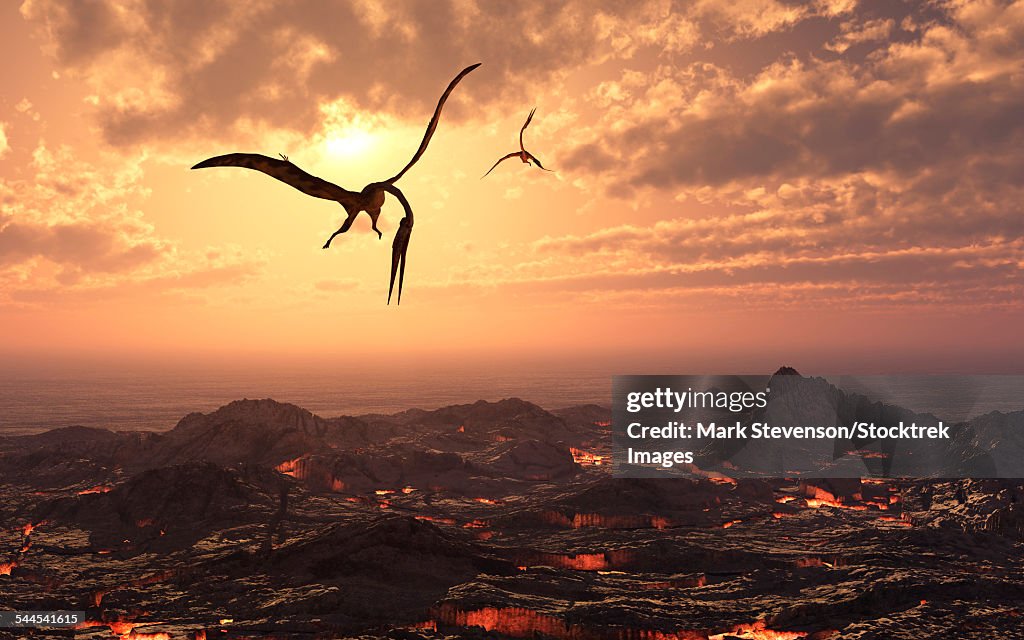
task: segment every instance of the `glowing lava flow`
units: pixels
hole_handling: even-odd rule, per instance
[[[310,453],[296,458],[282,462],[273,468],[279,472],[307,483],[319,484],[333,492],[339,492],[345,490],[346,484],[332,473],[322,468],[310,459]]]
[[[308,456],[300,456],[300,457],[282,462],[273,468],[284,475],[298,478],[301,473],[300,469],[304,464]]]
[[[669,528],[673,526],[673,524],[671,520],[665,517],[657,516],[652,516],[650,520],[651,526],[656,529],[661,530]]]
[[[110,485],[98,485],[78,492],[78,495],[83,495],[105,493],[110,492],[114,487]]]
[[[447,525],[456,525],[456,520],[449,518],[437,517],[424,515],[418,515],[413,517],[417,520]]]
[[[813,508],[818,508],[822,506],[862,511],[866,511],[869,507],[864,504],[848,504],[841,498],[836,496],[830,492],[819,487],[808,486],[808,489],[813,489],[813,495],[805,498],[808,507]]]
[[[570,447],[570,451],[575,463],[584,466],[600,466],[604,464],[607,457],[573,447]]]
[[[693,577],[675,579],[667,581],[644,583],[642,587],[650,589],[673,589],[684,588],[703,587],[708,583],[705,574],[701,574]]]
[[[889,522],[897,526],[912,527],[913,523],[898,517],[892,516],[883,515],[878,517],[879,521]]]
[[[5,575],[10,576],[13,570],[20,564],[16,561],[10,561],[12,562],[0,563],[0,575]]]
[[[591,638],[634,638],[648,640],[703,640],[707,637],[704,633],[686,631],[673,633],[650,630],[643,630],[637,633],[632,630],[624,629],[613,635],[592,631],[581,625],[568,623],[556,617],[521,607],[487,607],[475,610],[465,611],[447,603],[442,605],[436,613],[437,621],[443,625],[463,627],[476,627],[514,637],[533,637],[540,635],[566,640],[583,640]]]
[[[620,567],[632,561],[634,555],[629,551],[620,550],[600,553],[560,554],[547,553],[539,554],[533,559],[535,564],[579,571],[597,571]]]
[[[847,452],[846,455],[855,456],[866,459],[886,459],[890,457],[888,453],[870,450],[853,450]]]
[[[745,640],[797,640],[808,636],[808,632],[790,631],[776,631],[767,628],[764,621],[758,621],[753,623],[737,625],[728,631],[720,634],[710,635],[707,640],[723,640],[726,638],[739,638]]]
[[[715,484],[728,485],[736,485],[739,483],[735,479],[727,476],[721,475],[714,475],[714,472],[709,472],[708,476],[708,480]]]
[[[81,630],[96,627],[108,627],[113,635],[119,636],[120,640],[171,640],[171,635],[166,632],[147,633],[136,631],[135,627],[145,625],[157,624],[159,623],[147,622],[139,623],[131,621],[126,621],[120,620],[114,621],[88,620],[75,626],[74,630]]]
[[[24,536],[22,544],[19,550],[19,555],[23,555],[29,551],[32,546],[31,535],[34,529],[44,523],[42,522],[35,524],[29,522],[24,525],[20,529]],[[9,575],[10,571],[9,569],[6,575]]]
[[[593,527],[615,529],[632,529],[647,528],[664,529],[673,525],[668,518],[657,516],[633,515],[619,515],[589,514],[575,513],[571,519],[567,516],[556,511],[547,511],[542,513],[540,517],[546,523],[568,528],[578,529],[588,527]]]
[[[433,620],[426,620],[428,621],[418,622],[408,626],[405,628],[412,629],[425,629],[433,632],[437,632],[437,622]]]
[[[833,557],[831,562],[826,561],[819,557],[806,557],[796,558],[793,562],[794,566],[801,568],[820,567],[834,568],[843,566],[846,564],[839,556]]]
[[[604,629],[567,622],[555,616],[522,607],[488,607],[472,610],[464,610],[450,603],[446,603],[434,611],[434,619],[417,625],[418,628],[436,629],[440,625],[463,627],[479,627],[486,631],[514,637],[534,637],[541,635],[564,640],[725,640],[729,638],[748,640],[796,640],[808,637],[809,633],[801,631],[778,631],[767,628],[764,621],[739,624],[721,633],[711,634],[707,631],[686,629],[673,631],[617,627]]]

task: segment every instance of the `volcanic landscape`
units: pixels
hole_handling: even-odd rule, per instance
[[[73,631],[0,629],[0,637],[59,637],[168,640],[483,637],[490,638],[772,640],[843,638],[1024,638],[1024,483],[1004,480],[852,480],[612,479],[610,471],[610,409],[591,405],[550,411],[518,399],[355,417],[320,418],[299,407],[268,400],[239,400],[208,414],[191,413],[166,433],[122,432],[72,426],[30,436],[0,438],[0,611],[86,610],[88,619]],[[983,419],[1024,425],[1024,412],[983,415]]]

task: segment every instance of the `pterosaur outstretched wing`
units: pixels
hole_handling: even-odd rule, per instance
[[[531,110],[522,128],[521,129],[519,138],[521,150],[525,151],[523,139],[523,135],[526,129],[532,120],[533,117],[536,110],[536,107]]]
[[[488,175],[503,161],[508,159],[520,156],[520,152],[512,152],[501,158],[486,172],[482,178]]]
[[[448,97],[462,78],[481,65],[483,63],[477,63],[467,67],[458,74],[450,83],[441,96],[432,117],[427,126],[424,136],[418,149],[408,164],[397,174],[385,182],[392,184],[400,178],[415,164],[425,151],[432,136],[437,127],[441,111]]]
[[[308,195],[319,198],[336,201],[347,206],[355,203],[355,197],[359,194],[307,173],[288,160],[283,160],[252,153],[232,153],[210,158],[195,165],[191,169],[225,166],[242,167],[259,171],[279,180]]]
[[[526,153],[528,157],[537,167],[550,172],[555,172],[552,170],[544,168],[539,160],[531,153],[527,151]]]

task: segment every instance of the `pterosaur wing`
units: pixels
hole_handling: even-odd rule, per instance
[[[440,115],[443,107],[448,97],[462,78],[481,65],[481,63],[476,63],[462,70],[450,83],[440,98],[433,115],[427,126],[424,136],[418,149],[408,164],[397,174],[385,182],[392,184],[404,175],[418,160],[424,153],[433,134],[437,127]]]
[[[530,152],[526,152],[528,157],[532,162],[536,164],[537,167],[542,169],[546,171],[552,171],[552,170],[544,168],[539,160]]]
[[[520,156],[520,152],[512,152],[501,158],[494,164],[482,178],[487,176],[495,168],[503,161],[511,158]]]
[[[526,129],[532,120],[533,117],[536,110],[534,107],[529,114],[522,128],[521,129],[519,138],[521,150],[525,151],[523,139],[523,135]]]
[[[308,195],[319,198],[336,201],[344,205],[354,204],[357,194],[332,183],[307,173],[288,160],[282,160],[252,153],[233,153],[210,158],[195,165],[191,169],[225,166],[241,167],[259,171],[285,183]]]

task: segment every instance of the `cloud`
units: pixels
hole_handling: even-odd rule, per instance
[[[260,261],[244,257],[239,251],[210,250],[201,255],[181,251],[174,243],[160,237],[139,210],[148,195],[138,157],[93,163],[82,161],[67,147],[52,149],[41,143],[33,152],[26,179],[0,181],[0,299],[19,300],[95,297],[105,291],[110,295],[123,295],[141,285],[153,294],[173,289],[203,288],[225,283],[229,278],[244,279],[258,273]]]
[[[615,182],[620,193],[643,187],[670,188],[761,180],[786,176],[832,177],[858,172],[875,171],[914,175],[933,170],[960,173],[962,165],[983,157],[989,166],[1000,165],[999,176],[1008,177],[1021,167],[1024,144],[1024,92],[1021,85],[1024,43],[1024,11],[1019,3],[982,12],[952,7],[947,24],[931,23],[911,42],[892,42],[864,60],[781,57],[748,78],[731,72],[727,67],[699,62],[679,67],[658,67],[639,78],[625,74],[615,91],[604,90],[616,96],[602,120],[568,150],[564,168],[600,176],[605,183]],[[851,21],[844,22],[841,37],[823,45],[834,48],[881,37],[894,26],[890,20]]]
[[[453,97],[447,117],[457,120],[481,109],[507,103],[530,102],[540,87],[561,88],[582,70],[610,60],[628,60],[644,51],[657,51],[660,56],[679,56],[708,45],[713,38],[729,42],[784,32],[809,17],[841,15],[848,3],[803,5],[775,0],[675,2],[667,1],[577,0],[561,3],[500,3],[469,0],[419,0],[383,5],[362,0],[324,3],[316,0],[246,3],[171,3],[141,0],[128,8],[112,0],[67,3],[56,0],[28,0],[20,13],[37,29],[62,72],[84,79],[95,99],[100,125],[108,141],[119,146],[161,140],[243,134],[252,124],[310,134],[320,121],[319,106],[343,99],[360,110],[421,119],[435,103],[440,90],[461,67],[482,60],[486,71],[475,73]]]
[[[521,198],[523,194],[523,190],[522,187],[517,186],[515,187],[510,187],[504,191],[503,198],[507,200],[516,200]]]
[[[334,292],[354,290],[361,285],[358,281],[350,279],[330,279],[316,281],[313,285],[314,289],[320,292]]]
[[[7,123],[3,122],[0,122],[0,157],[6,154],[10,149],[8,142],[6,131]]]
[[[912,184],[897,177],[874,174],[829,179],[802,178],[770,188],[745,189],[740,185],[696,190],[691,206],[674,205],[677,215],[648,224],[621,224],[584,233],[541,238],[532,244],[537,260],[514,275],[513,280],[547,282],[543,286],[593,292],[672,290],[689,300],[680,290],[708,292],[709,300],[736,302],[748,295],[768,305],[776,288],[801,294],[787,299],[816,304],[841,304],[846,307],[902,302],[942,306],[1019,307],[1024,295],[1024,191],[1024,186],[1012,182],[992,183],[983,188],[969,179],[931,192],[928,176]],[[709,211],[702,216],[687,212],[697,205]]]
[[[421,117],[435,104],[440,91],[461,67],[484,60],[488,72],[468,79],[474,100],[488,105],[511,95],[522,99],[526,83],[553,77],[573,67],[627,46],[633,26],[658,24],[660,18],[652,8],[611,0],[594,3],[493,3],[416,1],[382,6],[371,2],[325,3],[317,1],[242,3],[169,3],[143,0],[131,10],[103,0],[71,4],[49,0],[25,2],[21,14],[44,34],[50,52],[62,68],[87,80],[97,98],[100,123],[108,141],[118,145],[190,135],[222,134],[247,121],[308,133],[319,123],[318,105],[343,98],[361,109]],[[450,118],[459,118],[459,104],[468,98],[468,88],[453,96]]]
[[[28,117],[33,121],[37,122],[41,119],[41,115],[35,108],[32,102],[28,98],[24,98],[15,105],[15,110],[19,113]]]
[[[708,20],[717,32],[725,34],[726,38],[757,37],[790,27],[809,15],[814,15],[816,9],[811,5],[792,4],[770,0],[737,0],[726,2],[715,0],[699,0],[690,11]]]
[[[561,167],[586,185],[599,186],[607,197],[636,198],[641,192],[676,196],[652,225],[622,225],[535,242],[537,253],[567,262],[556,271],[576,274],[596,288],[619,281],[632,265],[636,288],[733,292],[765,300],[771,296],[752,293],[751,288],[798,290],[804,303],[856,305],[877,303],[1020,307],[1024,285],[1024,184],[1024,50],[1024,3],[950,2],[902,24],[852,8],[845,12],[837,35],[821,39],[819,56],[783,55],[749,76],[706,61],[627,74],[594,92],[609,107],[601,121],[586,130],[562,156]],[[837,55],[869,41],[872,49],[862,55]]]
[[[23,16],[42,31],[58,66],[86,82],[106,141],[125,146],[236,136],[273,127],[308,136],[321,126],[328,106],[339,105],[338,127],[361,111],[419,120],[432,108],[441,87],[466,63],[486,63],[455,94],[444,117],[459,120],[531,102],[537,94],[559,96],[563,103],[546,119],[542,153],[576,191],[599,200],[580,207],[579,231],[519,246],[515,265],[482,247],[449,279],[432,286],[569,292],[599,300],[684,299],[735,305],[754,298],[762,304],[907,304],[1019,306],[1022,292],[1024,201],[1024,2],[950,1],[891,5],[839,0],[798,3],[763,0],[668,2],[479,3],[468,0],[393,3],[385,10],[373,2],[138,3],[138,11],[124,12],[107,2],[74,3],[34,0],[24,5]],[[6,225],[25,251],[84,279],[174,263],[174,249],[127,217]],[[608,223],[625,198],[641,223]],[[327,279],[311,286],[324,295],[349,285]],[[503,196],[528,203],[533,192],[513,187]],[[56,239],[70,223],[78,237],[73,243]],[[54,177],[47,188],[76,190]],[[9,257],[23,267],[30,257]]]
[[[158,257],[160,250],[158,243],[148,239],[134,239],[117,226],[103,223],[77,222],[51,225],[27,224],[9,220],[0,230],[0,267],[24,261],[37,256],[42,256],[59,264],[68,266],[76,271],[92,271],[109,272],[124,271],[152,261]]]
[[[125,201],[143,199],[146,194],[140,183],[141,173],[135,163],[127,163],[110,172],[79,160],[65,147],[54,150],[40,144],[33,153],[29,168],[31,180],[5,183],[2,216],[0,220],[0,267],[9,266],[40,257],[73,270],[85,272],[110,272],[128,270],[155,259],[167,247],[152,236],[152,231],[139,214],[125,211]]]
[[[888,39],[895,26],[895,21],[891,18],[883,19],[869,20],[861,24],[852,21],[843,23],[841,30],[841,35],[825,45],[826,49],[840,53],[844,53],[852,47],[858,44]]]

